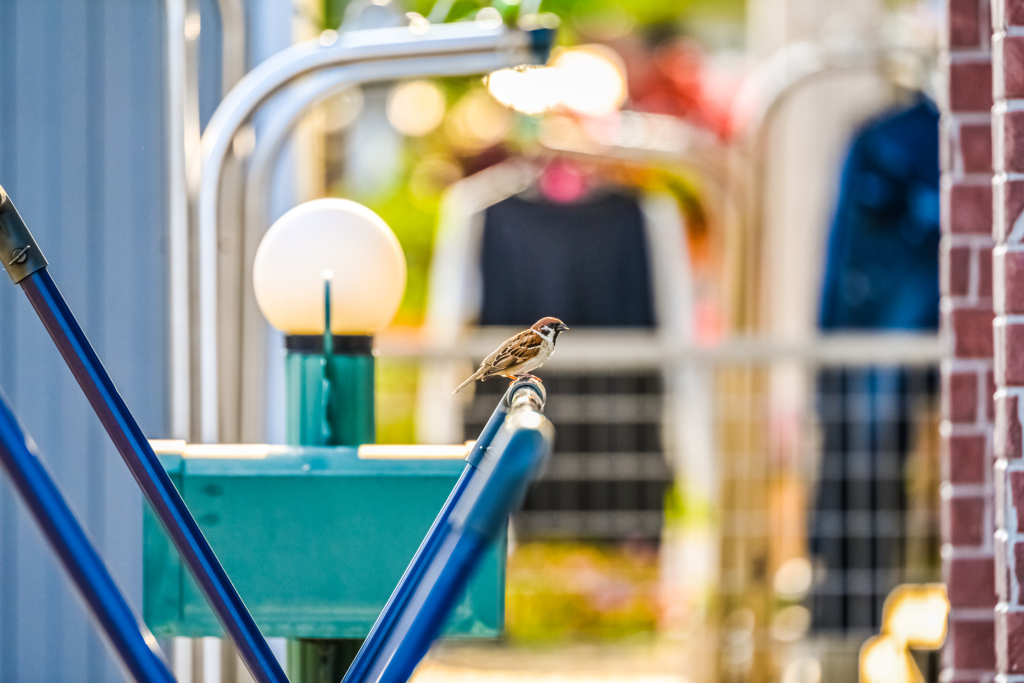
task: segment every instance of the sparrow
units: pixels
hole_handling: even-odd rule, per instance
[[[546,316],[529,328],[508,339],[482,361],[477,371],[456,388],[453,395],[472,382],[500,376],[513,380],[523,377],[529,377],[531,372],[542,366],[552,356],[559,333],[571,329],[556,318]]]

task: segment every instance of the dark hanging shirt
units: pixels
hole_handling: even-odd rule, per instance
[[[514,195],[485,210],[481,257],[483,297],[480,325],[528,326],[545,316],[559,317],[571,326],[650,327],[655,323],[644,221],[637,197],[618,191],[598,194],[583,203],[559,204]]]

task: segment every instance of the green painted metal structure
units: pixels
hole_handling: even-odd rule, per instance
[[[285,357],[286,389],[286,439],[289,444],[311,446],[355,446],[375,442],[376,427],[374,405],[375,360],[370,350],[370,337],[335,337],[324,340],[320,351],[288,352]],[[344,340],[357,344],[366,343],[365,349],[355,353],[344,350]],[[293,340],[319,341],[320,337],[309,336],[303,338],[291,337],[289,343]],[[324,353],[323,347],[331,348],[331,353]]]
[[[463,460],[361,459],[355,447],[280,447],[267,447],[269,454],[215,458],[162,454],[161,459],[265,637],[364,639],[463,469]],[[220,627],[151,511],[146,510],[144,521],[144,619],[156,636],[220,636]],[[445,629],[448,637],[498,637],[503,627],[506,538],[491,549]]]

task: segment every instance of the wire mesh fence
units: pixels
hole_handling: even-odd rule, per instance
[[[939,581],[937,369],[942,347],[938,338],[897,335],[822,338],[794,345],[739,339],[712,349],[670,348],[651,335],[575,330],[541,374],[549,393],[548,413],[557,430],[555,455],[512,522],[519,543],[565,541],[606,545],[640,543],[657,549],[661,558],[660,633],[680,640],[696,659],[687,675],[695,681],[854,681],[859,644],[878,630],[884,598],[900,583]],[[381,352],[437,358],[481,358],[504,331],[485,331],[459,349],[433,350],[383,343]],[[504,382],[483,382],[462,409],[465,435],[477,434]],[[935,656],[922,656],[920,664],[928,681],[937,674]]]

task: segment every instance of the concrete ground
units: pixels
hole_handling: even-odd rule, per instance
[[[659,643],[619,645],[570,645],[546,648],[535,648],[497,643],[458,644],[448,642],[437,645],[411,678],[413,683],[512,683],[523,681],[546,683],[691,683],[682,671],[684,666],[678,645]]]

